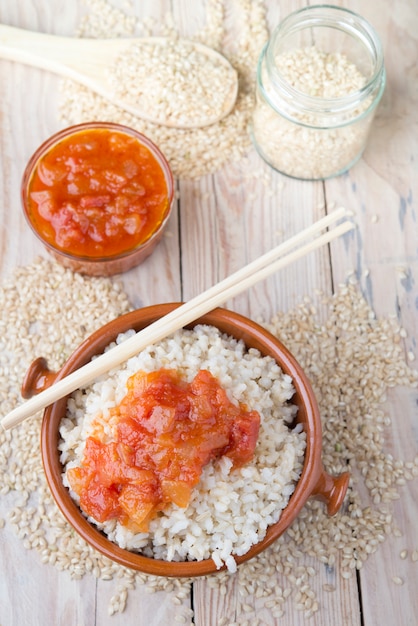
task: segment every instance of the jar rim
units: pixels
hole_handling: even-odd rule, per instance
[[[383,90],[385,79],[384,57],[381,41],[374,27],[363,17],[351,10],[333,5],[321,4],[302,8],[290,14],[279,23],[260,55],[258,74],[259,81],[262,87],[261,72],[261,61],[265,56],[269,66],[269,76],[273,83],[291,100],[293,105],[299,104],[304,109],[316,113],[325,112],[329,110],[333,113],[338,114],[348,111],[356,104],[363,101],[376,90],[378,80],[382,83],[379,95],[379,100]],[[357,38],[371,54],[374,64],[374,71],[361,88],[339,97],[325,98],[311,95],[295,88],[285,79],[275,63],[275,47],[278,39],[298,31],[314,27],[327,27],[337,29]]]

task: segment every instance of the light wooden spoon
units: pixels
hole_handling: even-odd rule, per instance
[[[235,103],[238,90],[238,82],[237,73],[225,57],[213,49],[199,43],[188,40],[178,40],[210,60],[211,65],[228,71],[224,97],[214,111],[212,97],[206,110],[203,106],[200,113],[196,115],[196,105],[192,117],[175,110],[176,101],[172,104],[173,112],[165,117],[157,116],[150,106],[140,108],[136,103],[121,97],[116,94],[111,82],[109,69],[114,66],[124,53],[132,52],[132,46],[165,45],[170,41],[162,37],[136,38],[95,39],[64,37],[28,31],[0,24],[0,58],[16,61],[50,71],[71,79],[89,88],[110,102],[130,113],[145,120],[166,126],[180,128],[193,128],[210,125],[218,121],[230,113]]]

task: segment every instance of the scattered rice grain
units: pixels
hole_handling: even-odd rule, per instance
[[[306,558],[333,562],[343,578],[350,578],[357,567],[387,539],[389,533],[396,537],[403,535],[395,523],[392,502],[399,495],[397,481],[418,467],[418,456],[405,462],[386,451],[383,424],[385,423],[383,405],[387,386],[417,388],[418,375],[406,365],[395,318],[377,319],[354,285],[342,285],[332,298],[323,300],[322,294],[316,294],[327,307],[326,320],[320,320],[311,314],[305,303],[286,313],[279,313],[267,325],[294,353],[310,377],[319,401],[323,418],[323,460],[328,471],[339,473],[349,467],[353,475],[343,509],[333,518],[328,517],[321,502],[310,500],[292,525],[291,529],[258,557],[240,566],[235,576],[244,598],[267,589],[266,602],[272,615],[281,615],[297,579],[303,576],[302,566]],[[129,309],[129,304],[120,287],[106,279],[94,279],[76,276],[49,261],[42,260],[20,269],[0,287],[0,323],[3,344],[0,356],[0,367],[9,369],[9,379],[0,378],[1,411],[3,415],[19,402],[21,381],[29,363],[40,354],[46,356],[52,369],[58,369],[74,347],[99,326]],[[34,450],[38,450],[39,420],[33,419],[8,432],[0,433],[0,483],[9,485],[8,499],[17,501],[26,493],[19,505],[12,503],[7,517],[10,527],[29,548],[38,552],[40,561],[51,564],[75,577],[91,574],[96,577],[126,582],[126,593],[118,591],[110,609],[113,613],[122,610],[132,588],[138,584],[151,593],[163,589],[176,597],[187,597],[189,581],[175,582],[127,572],[97,554],[70,532],[50,495],[42,471],[33,472]],[[208,585],[223,595],[230,593],[229,580],[223,573],[206,579]],[[373,496],[389,493],[390,498],[384,507],[373,505]],[[309,610],[314,610],[316,600],[308,589],[303,597],[312,599]],[[65,309],[74,308],[73,320],[65,322]],[[62,351],[56,354],[56,337],[62,338]],[[411,551],[411,562],[418,562],[418,548]],[[28,509],[33,512],[32,518],[39,517],[33,529]],[[345,566],[339,562],[336,554],[344,554]],[[332,592],[333,584],[323,588]],[[268,578],[257,580],[262,573]],[[93,306],[98,299],[101,307]],[[33,333],[35,326],[41,333]],[[362,496],[358,487],[362,482]],[[361,387],[363,394],[355,393]]]

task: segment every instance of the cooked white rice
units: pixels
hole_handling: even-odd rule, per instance
[[[62,439],[60,445],[61,461],[65,469],[81,465],[85,441],[92,432],[94,422],[101,421],[110,441],[113,437],[112,426],[109,422],[109,410],[120,402],[126,393],[126,380],[139,370],[152,371],[163,367],[177,369],[187,381],[191,381],[200,368],[209,370],[226,390],[231,401],[245,403],[250,410],[257,410],[261,417],[260,431],[253,460],[240,469],[231,469],[232,460],[225,456],[205,466],[199,484],[194,488],[189,506],[184,509],[173,504],[151,522],[148,533],[132,533],[115,520],[101,524],[90,518],[111,540],[123,548],[168,561],[200,560],[212,558],[218,568],[225,564],[232,573],[237,569],[233,555],[243,555],[255,544],[264,538],[267,528],[278,520],[294,489],[302,470],[306,438],[300,424],[292,428],[297,408],[290,401],[294,393],[291,377],[284,374],[272,357],[264,357],[255,349],[247,350],[243,342],[221,333],[215,327],[200,325],[191,330],[180,330],[157,345],[149,347],[87,388],[76,392],[68,402],[67,416],[62,420],[60,431]],[[133,334],[132,330],[118,336],[116,343],[120,343]],[[69,487],[65,472],[63,476],[64,484]],[[78,502],[78,496],[70,490],[72,497]]]

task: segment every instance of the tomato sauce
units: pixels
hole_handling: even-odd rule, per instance
[[[203,467],[210,461],[224,455],[229,456],[236,468],[252,460],[258,436],[260,417],[257,411],[247,411],[245,405],[236,406],[230,402],[225,391],[214,376],[206,370],[201,370],[190,383],[185,382],[177,371],[164,369],[149,373],[139,371],[129,379],[127,395],[111,413],[112,421],[116,419],[116,439],[109,443],[102,442],[99,435],[87,439],[82,465],[68,470],[67,474],[71,487],[80,497],[80,508],[100,522],[115,518],[135,532],[146,532],[150,521],[171,502],[181,507],[188,506],[192,489],[199,481]]]
[[[169,210],[169,193],[165,175],[160,164],[152,152],[135,137],[120,131],[91,127],[62,139],[40,158],[30,181],[28,193],[28,210],[30,219],[38,232],[48,243],[62,251],[81,257],[98,258],[118,255],[131,250],[147,240],[158,229]]]

